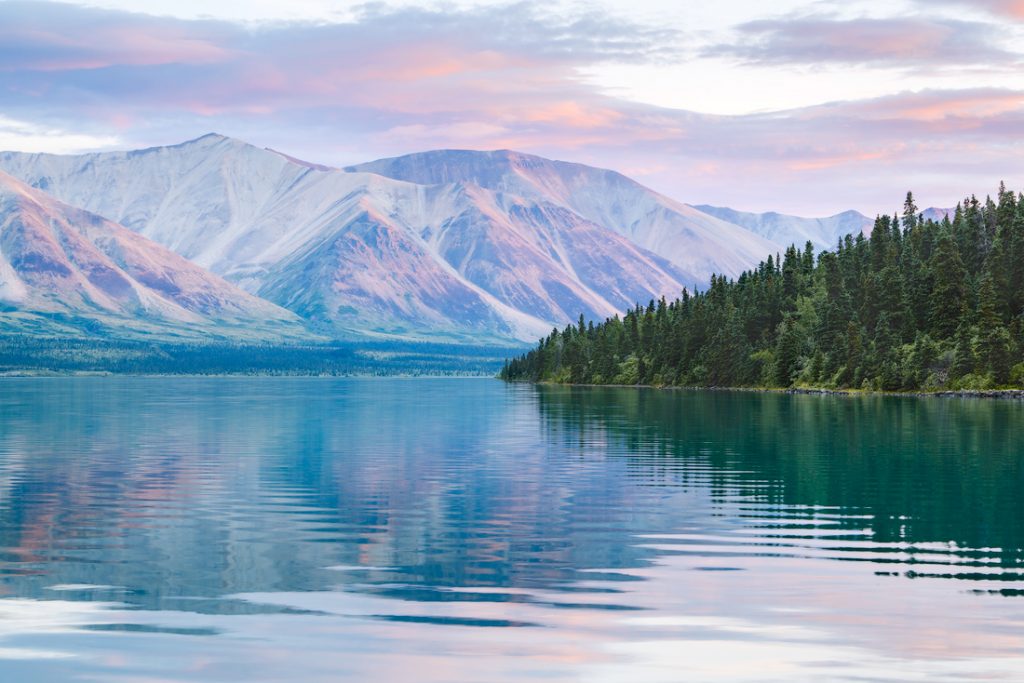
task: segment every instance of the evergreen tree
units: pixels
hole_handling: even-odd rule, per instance
[[[903,220],[903,226],[905,230],[910,231],[916,227],[918,220],[918,208],[915,203],[912,192],[908,192],[904,203]]]
[[[937,222],[921,218],[911,193],[905,199],[901,216],[880,216],[870,237],[848,235],[815,260],[813,245],[787,247],[781,259],[776,253],[733,280],[716,274],[705,291],[686,290],[677,301],[652,300],[595,325],[581,316],[577,322],[542,339],[535,350],[506,363],[502,377],[537,381],[790,386],[795,382],[854,388],[914,389],[918,387],[1006,385],[1024,357],[1024,198],[1001,186],[995,200],[965,199],[950,218]]]
[[[793,382],[799,365],[801,340],[796,323],[791,317],[786,317],[781,325],[775,357],[776,361],[776,385],[783,387],[789,387]]]
[[[950,371],[953,379],[961,378],[973,372],[975,365],[975,360],[973,348],[973,340],[970,327],[965,321],[960,324],[957,330],[956,335],[955,353],[952,367]]]
[[[707,373],[707,382],[714,386],[737,386],[747,385],[751,380],[750,374],[751,366],[749,345],[743,332],[738,315],[733,309],[726,318],[725,324],[720,328],[707,348],[704,363]]]
[[[979,290],[978,316],[978,355],[981,362],[981,371],[992,374],[995,384],[1004,385],[1009,381],[1011,365],[1010,344],[1010,335],[998,313],[995,289],[991,277],[984,277]]]
[[[966,304],[966,273],[963,262],[951,234],[941,234],[936,245],[936,249],[930,264],[930,270],[934,284],[931,294],[929,321],[931,330],[938,339],[950,338],[956,331],[961,321],[961,317]]]

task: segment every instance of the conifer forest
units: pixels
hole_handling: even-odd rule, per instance
[[[715,275],[703,292],[684,291],[676,301],[651,301],[598,324],[584,321],[553,332],[528,353],[505,363],[500,375],[503,379],[561,383],[782,388],[801,387],[895,391],[1018,388],[1024,384],[1024,197],[1001,186],[995,199],[967,198],[943,221],[925,220],[908,192],[902,214],[878,216],[869,235],[845,236],[833,250],[816,254],[810,243],[770,257],[734,280]]]

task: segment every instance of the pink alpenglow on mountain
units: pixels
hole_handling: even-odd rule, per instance
[[[0,303],[7,311],[3,325],[6,330],[59,328],[59,321],[71,318],[95,320],[128,334],[159,333],[185,338],[204,336],[268,336],[274,339],[305,336],[297,316],[245,292],[152,241],[95,214],[68,205],[0,171]]]

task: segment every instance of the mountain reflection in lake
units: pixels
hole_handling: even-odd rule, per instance
[[[1024,447],[1024,404],[1006,401],[799,396],[745,393],[541,387],[469,379],[71,378],[0,380],[0,679],[33,681],[528,680],[644,681],[947,680],[1024,677]]]

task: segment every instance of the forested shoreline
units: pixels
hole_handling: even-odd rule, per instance
[[[674,301],[652,301],[598,324],[584,321],[553,332],[528,353],[506,362],[499,376],[506,380],[583,384],[847,389],[881,391],[977,391],[1024,386],[1024,197],[1001,186],[995,199],[967,198],[943,221],[924,220],[909,192],[901,215],[878,217],[870,235],[845,236],[834,249],[815,255],[813,245],[792,246],[734,279],[714,275],[706,291],[684,293]]]

